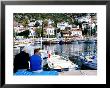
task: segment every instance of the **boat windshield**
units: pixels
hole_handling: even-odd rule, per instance
[[[64,53],[60,54],[57,52],[52,52],[52,55],[59,55],[61,57],[58,59],[65,60],[69,60],[68,55],[67,55]]]
[[[62,55],[61,58],[63,60],[69,60],[68,56],[64,55]]]

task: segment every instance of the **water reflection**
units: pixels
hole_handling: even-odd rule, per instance
[[[84,53],[85,52],[89,54],[96,54],[97,49],[96,45],[98,44],[94,43],[75,43],[73,44],[67,44],[59,45],[61,44],[47,45],[43,45],[43,49],[48,50],[52,52],[58,52],[58,54],[63,55],[67,55],[68,57],[73,56],[77,56],[81,53]]]
[[[47,50],[50,50],[52,52],[56,52],[64,57],[66,57],[66,58],[71,60],[71,61],[75,63],[80,67],[78,68],[84,70],[91,69],[97,69],[97,58],[95,58],[93,62],[89,64],[83,65],[83,63],[80,58],[80,56],[82,53],[86,55],[93,56],[97,57],[97,43],[74,43],[72,44],[67,44],[59,45],[61,44],[49,45],[43,45],[43,48]],[[92,68],[89,68],[90,67]]]
[[[48,51],[52,51],[50,52],[53,53],[57,52],[57,54],[58,54],[68,59],[69,59],[75,63],[79,65],[79,69],[84,69],[84,70],[88,68],[85,68],[87,67],[81,68],[82,66],[82,62],[80,58],[80,57],[82,53],[86,55],[95,56],[97,57],[97,43],[81,43],[75,42],[72,44],[61,44],[63,45],[57,44],[43,45],[42,46],[43,49]],[[37,44],[33,46],[32,45],[29,49],[29,52],[32,52],[30,53],[31,55],[29,56],[33,55],[33,51],[35,47],[41,47],[41,44]],[[97,59],[98,58],[94,59],[93,63],[91,65],[93,68],[97,69]],[[46,60],[44,62],[46,65]],[[94,64],[94,67],[93,66]]]

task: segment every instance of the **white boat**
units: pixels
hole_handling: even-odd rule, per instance
[[[48,55],[47,50],[40,50],[41,58],[43,59],[47,59],[48,57]]]
[[[47,62],[49,67],[51,68],[49,69],[59,70],[57,71],[62,70],[66,70],[64,69],[68,70],[71,70],[76,68],[78,66],[70,61],[70,60],[63,57],[59,55],[51,55],[50,58],[48,58]]]

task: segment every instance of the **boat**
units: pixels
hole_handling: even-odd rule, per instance
[[[62,41],[59,41],[60,46],[61,45],[64,44],[64,41],[60,40]]]
[[[64,71],[70,71],[72,69],[76,69],[77,65],[73,63],[68,59],[64,58],[63,56],[57,55],[50,55],[50,58],[49,56],[47,61],[49,68],[55,70],[59,72]]]
[[[97,41],[93,40],[85,40],[84,43],[95,43]]]
[[[72,42],[71,40],[72,44],[78,44],[78,40],[72,40]]]
[[[87,55],[83,56],[85,55],[82,56],[81,54],[80,59],[82,63],[82,68],[90,69],[93,70],[97,70],[97,59],[96,55]]]
[[[58,44],[59,42],[59,40],[57,39],[53,39],[52,42],[54,44]]]
[[[72,42],[68,40],[69,41],[64,41],[65,44],[72,44]]]
[[[90,38],[86,38],[84,42],[85,43],[96,43],[97,41],[97,39],[92,36]]]
[[[84,43],[86,41],[82,40],[78,40],[78,43]]]
[[[43,41],[42,44],[49,45],[51,44],[51,41]]]
[[[47,50],[40,50],[41,58],[43,59],[47,59],[48,57],[48,55]]]
[[[35,41],[35,44],[40,44],[42,42],[39,41]]]

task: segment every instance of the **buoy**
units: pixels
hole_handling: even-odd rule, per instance
[[[51,55],[49,51],[48,52],[48,57],[49,59]]]

